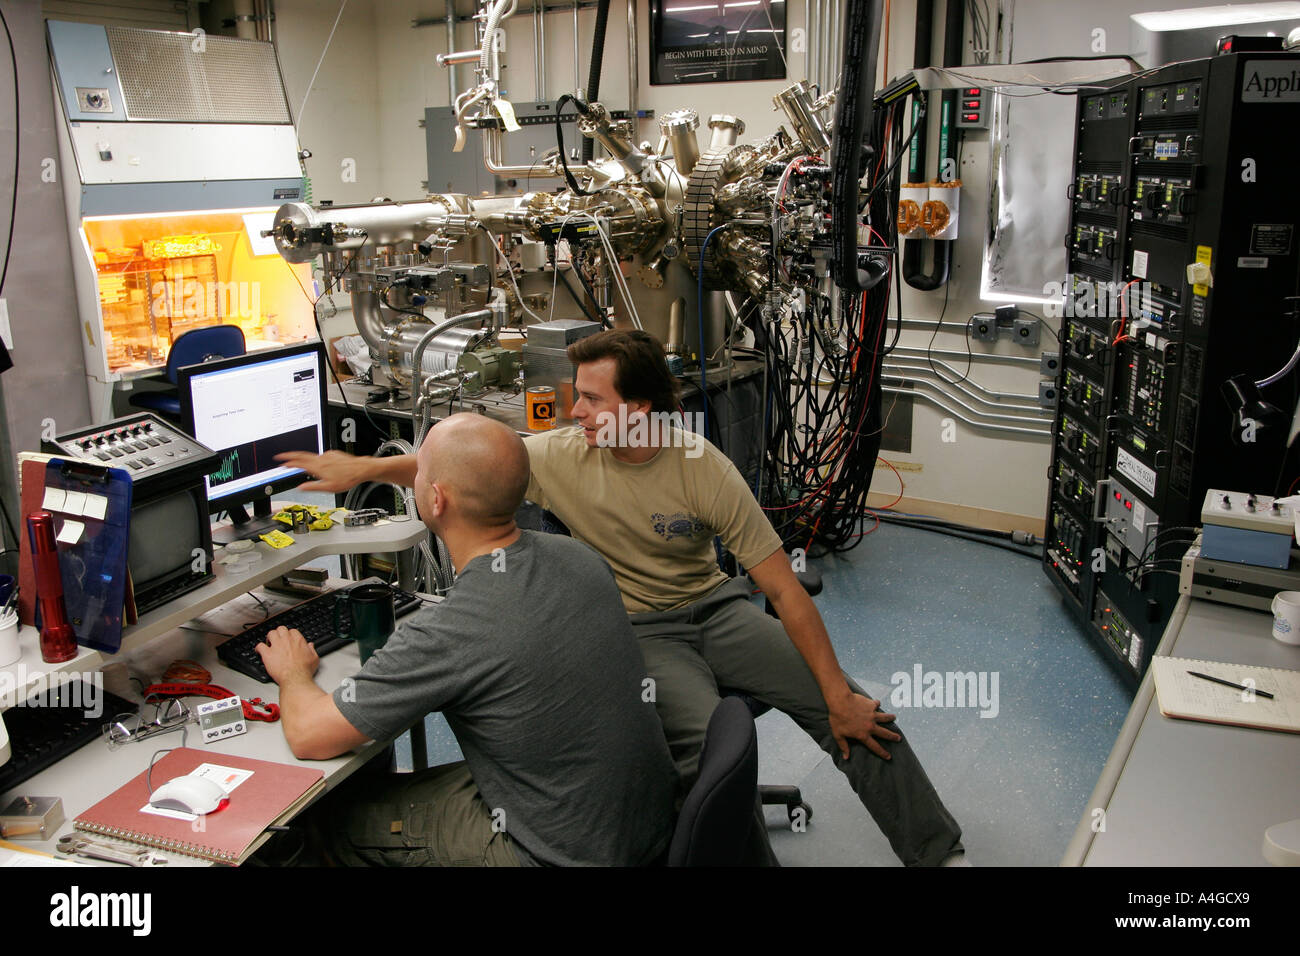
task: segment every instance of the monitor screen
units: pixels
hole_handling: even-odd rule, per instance
[[[183,419],[194,438],[222,456],[220,466],[205,479],[209,504],[213,512],[246,502],[264,502],[272,491],[291,489],[307,477],[303,471],[276,463],[275,454],[290,451],[324,451],[324,352],[318,342],[255,353],[181,369],[178,374]]]

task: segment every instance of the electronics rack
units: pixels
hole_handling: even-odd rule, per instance
[[[1286,133],[1300,118],[1300,55],[1245,53],[1175,64],[1078,97],[1074,175],[1068,196],[1071,203],[1066,311],[1062,321],[1059,393],[1050,476],[1045,570],[1111,663],[1135,687],[1179,597],[1172,563],[1187,547],[1182,528],[1196,525],[1206,489],[1220,486],[1274,495],[1283,479],[1285,433],[1257,431],[1253,441],[1233,441],[1234,414],[1220,388],[1229,377],[1243,373],[1258,380],[1280,368],[1297,344],[1288,298],[1297,294],[1297,236],[1300,200],[1286,155]],[[1266,396],[1290,413],[1296,398],[1281,382]],[[1294,75],[1289,93],[1267,81]],[[1197,262],[1209,267],[1209,277],[1194,272]]]

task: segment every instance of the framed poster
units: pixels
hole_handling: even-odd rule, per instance
[[[680,84],[784,79],[787,73],[784,54],[786,38],[786,3],[780,0],[650,0],[652,57],[650,71],[651,85],[676,85]]]

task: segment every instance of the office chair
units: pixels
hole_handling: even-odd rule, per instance
[[[129,400],[131,406],[154,411],[174,423],[178,423],[181,412],[180,396],[176,388],[179,368],[220,358],[233,358],[246,353],[245,337],[241,327],[230,325],[217,325],[190,330],[177,337],[169,353],[165,370],[165,377],[172,387],[162,390],[132,393]]]
[[[675,827],[666,864],[674,867],[735,866],[742,864],[754,817],[754,803],[757,786],[757,740],[753,721],[744,705],[736,697],[722,699],[711,716],[700,757],[698,777],[685,799]]]

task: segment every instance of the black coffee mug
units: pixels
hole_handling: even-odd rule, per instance
[[[334,623],[336,633],[340,633],[341,614],[345,612],[349,615],[350,627],[348,634],[356,643],[363,666],[375,651],[382,647],[395,628],[395,616],[393,592],[386,584],[362,584],[338,593],[334,607]]]

